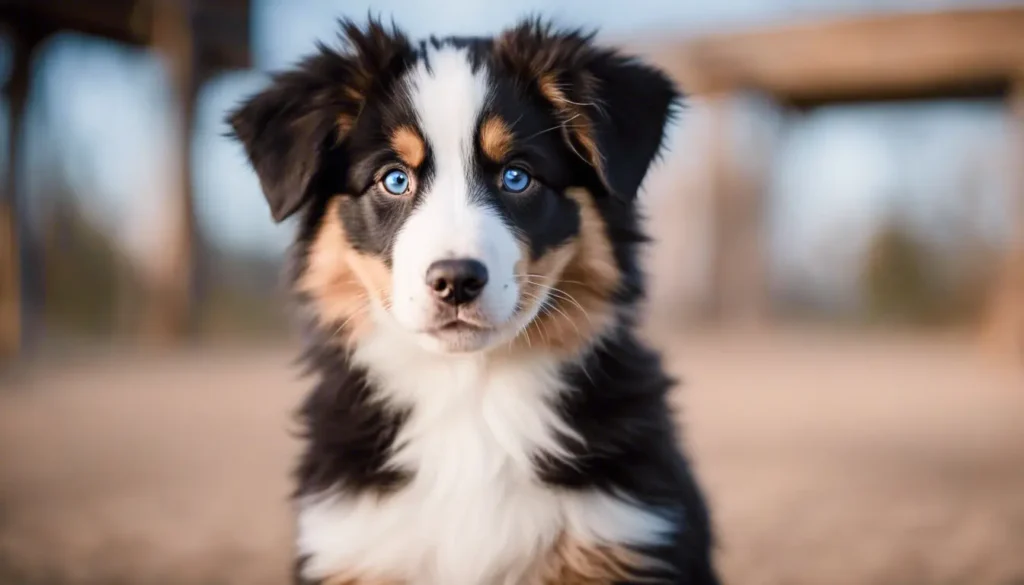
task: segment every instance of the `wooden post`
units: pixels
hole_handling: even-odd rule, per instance
[[[153,14],[153,48],[164,60],[175,95],[178,155],[178,192],[172,204],[169,224],[161,227],[167,228],[167,245],[160,250],[162,256],[154,259],[158,267],[148,292],[150,296],[147,320],[147,335],[159,342],[178,340],[187,335],[192,325],[194,288],[196,269],[196,227],[192,189],[191,156],[192,133],[194,122],[197,76],[189,8],[189,3],[172,0],[155,0]]]
[[[13,357],[21,351],[26,335],[26,308],[33,300],[26,298],[25,273],[28,252],[26,227],[23,223],[24,206],[19,199],[18,189],[20,178],[23,145],[22,134],[29,87],[31,54],[36,42],[26,35],[12,34],[11,73],[4,90],[9,105],[8,148],[6,178],[0,198],[0,358]]]
[[[707,309],[708,316],[715,321],[722,321],[728,311],[728,304],[730,248],[729,232],[732,226],[732,209],[730,193],[730,179],[732,172],[732,152],[729,137],[731,128],[729,112],[730,101],[727,92],[707,96],[710,124],[707,148],[708,193],[712,237],[710,269],[710,292]]]
[[[722,324],[733,325],[755,325],[761,322],[767,309],[767,293],[765,267],[765,245],[762,207],[767,183],[763,173],[753,173],[739,164],[733,139],[735,112],[734,93],[720,93],[710,99],[712,125],[708,148],[710,179],[709,183],[713,229],[711,292],[709,312],[712,318]]]
[[[1008,111],[1011,142],[1008,146],[1007,169],[1010,174],[1010,205],[1013,221],[1011,242],[996,284],[985,329],[986,336],[998,353],[1010,356],[1019,363],[1024,364],[1024,75],[1016,79],[1008,100]]]
[[[770,176],[775,163],[773,159],[775,137],[769,127],[769,115],[777,105],[769,96],[755,96],[761,98],[757,101],[756,118],[744,123],[755,135],[747,139],[753,146],[752,152],[748,151],[747,158],[737,165],[734,193],[736,209],[736,219],[734,223],[735,257],[733,261],[733,293],[735,300],[734,317],[736,324],[744,326],[760,326],[767,320],[770,310],[768,275],[769,255],[766,219],[766,209],[768,205]],[[751,93],[747,97],[756,97]]]

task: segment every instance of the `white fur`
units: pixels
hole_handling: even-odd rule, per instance
[[[394,578],[410,585],[511,585],[519,583],[561,533],[589,543],[646,544],[658,543],[670,527],[667,520],[625,499],[604,493],[562,491],[543,484],[534,473],[530,457],[543,453],[560,456],[569,441],[579,440],[554,411],[553,400],[565,389],[558,378],[556,361],[548,357],[496,358],[481,355],[441,356],[422,348],[396,330],[382,326],[365,338],[354,352],[354,361],[368,367],[388,404],[412,408],[412,416],[402,431],[390,464],[414,473],[411,484],[388,496],[334,494],[302,501],[299,519],[299,550],[309,556],[305,575],[315,580],[342,573],[365,578]]]
[[[423,62],[408,75],[406,87],[418,117],[418,122],[433,155],[435,174],[427,190],[421,193],[422,202],[406,221],[397,237],[393,254],[394,270],[392,315],[411,332],[418,332],[430,326],[434,310],[433,293],[424,281],[428,268],[435,261],[453,258],[477,259],[487,267],[490,279],[478,302],[480,311],[492,325],[503,326],[513,317],[518,298],[518,288],[514,276],[515,265],[520,259],[520,250],[513,233],[494,211],[473,200],[474,190],[479,188],[471,179],[475,138],[480,115],[487,102],[489,90],[485,70],[472,71],[465,51],[445,48],[428,54],[429,67]],[[429,335],[420,340],[430,342]]]

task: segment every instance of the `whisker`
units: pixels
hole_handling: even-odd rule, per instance
[[[333,335],[336,336],[341,333],[350,322],[355,318],[369,311],[370,305],[367,303],[354,312],[343,322],[337,327]]]
[[[522,119],[524,115],[525,114],[520,114],[520,116],[513,122],[509,125],[509,131],[513,131],[515,127]]]
[[[567,98],[559,98],[561,99],[552,100],[561,103],[565,103],[577,106],[584,107],[591,107],[595,109],[599,109],[599,106],[594,102],[579,102],[573,101]]]
[[[523,279],[520,283],[535,285],[545,287],[554,286],[542,281],[530,280]],[[559,283],[570,284],[578,285],[584,287],[589,287],[591,286],[587,283],[579,281],[567,280],[562,280],[558,280]]]
[[[570,294],[558,288],[553,287],[549,290],[560,298],[573,304],[583,315],[592,326],[594,324],[589,314],[584,308],[581,303]]]
[[[527,327],[523,329],[523,333],[524,333],[526,337],[526,341],[529,348],[532,349],[532,341],[530,335],[530,329],[528,325]]]
[[[547,305],[551,310],[555,311],[565,319],[575,330],[582,339],[583,335],[573,319],[563,310],[556,305]]]
[[[541,334],[547,346],[551,346],[551,338],[547,329],[547,327],[543,320],[538,321],[534,321],[537,323],[539,329],[538,333]]]
[[[546,279],[550,278],[544,275],[527,273],[522,275],[516,275],[515,278],[530,279],[537,278],[542,279]],[[584,281],[568,280],[560,278],[559,277],[558,282],[570,284],[576,284],[589,287],[590,283],[582,282]],[[536,281],[530,280],[528,281],[532,284],[542,284],[544,283]]]
[[[541,131],[535,133],[523,139],[525,142],[531,139],[551,131],[571,127],[567,124],[573,120],[581,116],[583,114],[576,114],[571,117],[565,120],[561,121],[556,125]]]
[[[569,147],[585,164],[591,164],[576,148],[573,144],[572,140],[566,140],[565,142]]]
[[[539,136],[551,131],[557,130],[562,128],[561,124],[550,127],[544,130],[539,131],[529,136],[524,138],[523,141],[528,141]]]
[[[529,295],[535,300],[541,302],[541,311],[551,314],[551,311],[555,311],[569,322],[582,337],[582,334],[570,316],[562,309],[552,304],[545,302],[547,300],[528,293],[523,293]],[[589,317],[579,304],[577,302],[576,305],[581,311],[590,321]],[[570,302],[576,302],[570,298]]]
[[[587,310],[582,305],[573,295],[553,285],[549,285],[542,283],[532,283],[544,287],[549,294],[553,294],[557,297],[570,303],[578,309],[588,321],[593,326],[593,321]],[[530,294],[526,291],[523,291],[523,294]],[[567,314],[565,318],[569,318]]]
[[[600,101],[584,102],[575,102],[565,97],[566,90],[571,88],[570,84],[562,83],[556,83],[552,86],[559,91],[561,97],[553,100],[552,101],[586,107],[591,107],[603,113],[603,105]]]

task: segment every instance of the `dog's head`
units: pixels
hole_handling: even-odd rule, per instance
[[[599,338],[642,292],[634,249],[642,240],[634,208],[638,188],[662,142],[664,128],[679,96],[665,74],[617,53],[594,46],[590,34],[559,31],[531,19],[494,38],[433,39],[413,45],[401,32],[372,21],[364,28],[344,21],[341,50],[324,47],[289,71],[277,75],[269,87],[240,106],[228,119],[257,173],[275,220],[280,221],[298,212],[301,218],[295,287],[313,309],[320,324],[351,342],[377,327],[392,328],[426,348],[443,352],[469,352],[523,344],[573,352]]]

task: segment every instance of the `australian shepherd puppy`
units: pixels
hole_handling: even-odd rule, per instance
[[[633,583],[714,584],[709,521],[702,495],[683,454],[668,403],[673,381],[635,332],[644,285],[637,254],[646,241],[635,206],[638,191],[680,97],[665,74],[615,51],[595,46],[592,35],[527,20],[494,38],[434,38],[416,44],[396,29],[371,21],[363,26],[343,21],[340,49],[322,47],[230,113],[229,122],[258,176],[274,219],[300,218],[290,281],[312,331],[305,358],[317,382],[300,411],[306,445],[296,471],[296,583],[343,585],[559,585]]]

